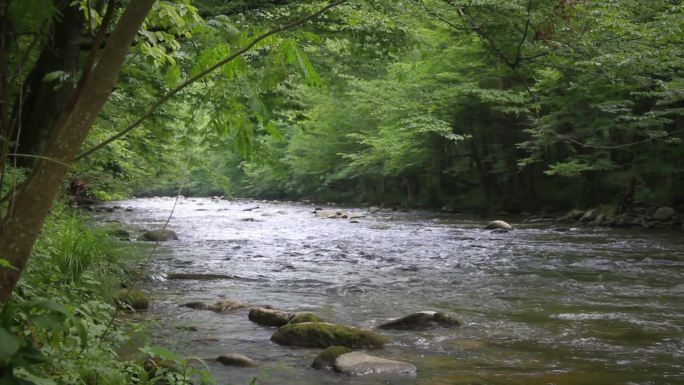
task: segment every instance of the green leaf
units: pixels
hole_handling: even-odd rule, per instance
[[[170,88],[172,88],[176,86],[180,81],[182,76],[180,67],[175,64],[170,66],[166,73],[164,78],[166,85]]]
[[[5,268],[11,269],[14,270],[18,270],[13,266],[12,266],[10,262],[8,260],[1,258],[0,259],[0,267]]]
[[[10,357],[16,353],[20,348],[23,341],[18,337],[10,333],[4,328],[0,327],[0,358],[5,358]]]
[[[140,348],[141,352],[167,360],[178,362],[184,361],[183,359],[175,353],[169,349],[165,347],[159,346],[147,346],[149,347]]]

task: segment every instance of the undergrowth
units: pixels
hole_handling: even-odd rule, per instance
[[[172,385],[198,383],[213,384],[211,374],[202,363],[185,359],[162,347],[131,343],[132,336],[139,340],[140,329],[144,329],[144,324],[120,318],[122,309],[118,309],[113,300],[114,295],[121,285],[135,281],[136,248],[107,236],[111,229],[89,225],[88,218],[64,206],[59,206],[53,210],[12,299],[3,305],[0,311],[0,385],[24,385],[83,384],[92,385],[165,384]],[[137,354],[121,354],[122,347],[137,346]]]

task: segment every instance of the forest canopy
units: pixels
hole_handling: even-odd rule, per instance
[[[682,150],[682,4],[670,1],[523,1],[437,1],[351,2],[337,7],[318,21],[269,38],[253,50],[181,92],[130,135],[79,164],[74,174],[88,181],[96,194],[171,194],[183,183],[190,193],[281,198],[401,203],[481,209],[502,208],[514,211],[613,204],[634,185],[635,199],[668,204],[681,203],[683,155]],[[172,87],[244,45],[247,38],[321,5],[310,2],[285,2],[267,7],[228,8],[205,0],[192,6],[184,3],[157,3],[174,17],[147,22],[174,24],[175,30],[142,31],[122,74],[122,78],[87,140],[91,145],[120,129]]]

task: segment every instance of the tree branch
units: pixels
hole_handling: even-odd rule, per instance
[[[82,159],[129,133],[131,131],[141,125],[143,121],[150,117],[158,108],[174,96],[191,84],[201,79],[212,72],[247,52],[258,43],[270,36],[303,24],[315,18],[329,10],[347,1],[348,0],[339,0],[331,3],[316,12],[290,23],[271,30],[255,38],[245,46],[232,54],[196,75],[185,81],[152,104],[139,118],[132,122],[129,126],[107,139],[85,151],[76,157],[76,161]]]

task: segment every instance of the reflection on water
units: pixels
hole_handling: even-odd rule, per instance
[[[419,212],[380,212],[355,221],[317,218],[312,213],[314,206],[303,204],[191,199],[181,201],[170,224],[181,239],[161,245],[150,263],[153,272],[226,274],[237,278],[214,280],[157,280],[148,284],[155,301],[152,312],[170,326],[160,331],[162,340],[184,353],[208,358],[229,352],[240,352],[264,363],[259,369],[212,367],[220,383],[245,384],[257,374],[262,384],[296,385],[317,384],[528,384],[684,384],[684,243],[681,232],[649,232],[641,230],[581,229],[559,232],[538,227],[522,227],[507,234],[481,230],[483,221],[449,215]],[[273,330],[250,323],[245,310],[224,314],[186,309],[177,305],[191,301],[212,302],[225,297],[295,311],[311,311],[330,321],[371,328],[389,319],[420,310],[436,310],[456,313],[463,322],[463,327],[425,332],[383,331],[394,342],[373,354],[414,363],[420,370],[416,378],[352,377],[311,369],[309,365],[319,350],[283,347],[269,341]],[[129,200],[112,204],[134,207],[134,211],[105,214],[138,229],[159,227],[168,215],[174,200],[167,198]]]

